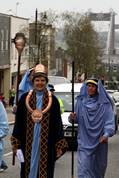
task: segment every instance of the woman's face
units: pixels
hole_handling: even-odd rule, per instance
[[[34,80],[34,88],[37,90],[43,90],[46,86],[47,83],[45,77],[39,76],[38,78],[37,76]]]
[[[95,95],[97,92],[97,88],[95,84],[89,83],[88,86],[88,93],[91,97],[91,95]]]

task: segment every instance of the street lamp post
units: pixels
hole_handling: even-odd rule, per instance
[[[47,17],[46,13],[47,12],[43,13],[41,21],[41,23],[38,22],[38,11],[36,8],[35,15],[35,45],[37,45],[37,59],[36,63],[42,62],[41,59],[42,61],[41,56],[41,46],[43,39],[44,41],[44,36],[46,36],[45,32],[46,34],[46,27],[47,27],[46,23]]]
[[[17,2],[16,3],[16,17],[17,15],[18,5],[21,3]]]
[[[73,59],[72,64],[72,113],[74,113],[74,68],[75,64]],[[74,178],[74,152],[72,148],[72,152],[71,163],[71,178]],[[74,139],[74,122],[72,119],[72,143]]]
[[[17,79],[16,94],[16,107],[18,104],[18,92],[19,88],[20,76],[20,68],[21,54],[25,46],[26,40],[25,35],[22,33],[16,33],[14,40],[13,38],[12,41],[15,45],[16,50],[17,48],[18,54],[18,62],[17,75]],[[13,158],[12,163],[14,166],[15,162],[15,153],[13,153]]]
[[[18,103],[18,93],[20,78],[20,68],[21,54],[25,46],[26,40],[25,35],[22,33],[16,33],[15,38],[11,41],[14,42],[15,46],[16,50],[17,48],[18,56],[18,61],[17,74],[17,78],[16,93],[16,106]]]

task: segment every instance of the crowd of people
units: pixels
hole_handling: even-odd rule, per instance
[[[38,64],[33,68],[27,71],[22,80],[19,86],[18,99],[18,103],[15,115],[15,122],[11,138],[11,141],[13,153],[13,164],[15,164],[15,156],[21,155],[19,160],[21,165],[20,174],[20,178],[53,178],[54,174],[54,169],[56,160],[58,159],[67,151],[68,145],[64,137],[63,126],[62,122],[61,115],[64,111],[63,103],[55,96],[54,89],[53,85],[48,85],[48,72],[46,67],[42,64]],[[107,93],[101,81],[94,78],[90,78],[84,82],[79,95],[76,100],[75,108],[75,112],[71,112],[69,116],[69,121],[78,123],[78,134],[77,139],[78,143],[77,156],[77,171],[78,169],[77,178],[104,178],[107,166],[108,148],[108,138],[115,134],[115,124],[114,117],[113,104],[111,99]],[[8,121],[6,111],[1,101],[0,104],[1,115],[0,120],[0,142],[1,146],[3,142],[3,138],[8,134]],[[7,166],[3,159],[3,146],[2,148],[2,153],[0,153],[0,166],[1,172],[3,166],[7,168]],[[13,87],[10,92],[11,100],[10,104],[13,106],[15,103],[15,91]],[[2,128],[5,132],[3,133]],[[2,126],[2,122],[4,123]]]

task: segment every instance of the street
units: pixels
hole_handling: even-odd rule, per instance
[[[118,167],[119,163],[119,131],[116,135],[109,139],[109,153],[108,166],[105,178],[118,178],[119,176],[119,171]],[[0,173],[0,177],[3,178],[18,178],[19,176],[19,171],[20,167],[17,158],[16,159],[16,165],[14,166],[12,166],[12,157],[10,141],[10,135],[9,136],[5,138],[5,150],[4,157],[7,163],[9,168],[5,171],[2,173]],[[70,178],[71,176],[71,153],[69,150],[65,155],[60,158],[56,163],[55,171],[55,175],[54,178]],[[74,154],[74,177],[76,177],[76,151]],[[11,133],[13,126],[14,125],[10,125],[10,133],[11,135]]]

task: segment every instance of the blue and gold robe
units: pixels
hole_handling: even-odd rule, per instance
[[[36,169],[37,173],[37,178],[53,178],[54,169],[54,165],[57,158],[58,150],[60,149],[62,150],[62,154],[66,151],[67,147],[67,144],[64,138],[63,128],[62,123],[60,112],[60,107],[57,98],[54,96],[52,96],[52,105],[49,111],[45,114],[44,115],[40,125],[39,126],[35,124],[34,123],[31,118],[31,114],[28,112],[25,104],[25,100],[28,93],[27,93],[23,95],[22,95],[20,100],[19,101],[16,116],[16,120],[11,139],[12,141],[12,145],[18,149],[18,148],[22,150],[25,159],[25,163],[21,163],[21,178],[29,178],[30,168],[32,167],[31,163],[32,164],[31,160],[33,160],[34,150],[35,150],[33,144],[37,144],[38,142],[38,147],[36,147],[36,152],[37,150],[39,154],[38,163],[35,164],[39,167]],[[36,92],[34,91],[31,97],[30,104],[30,106],[34,109],[36,109],[37,103]],[[46,89],[43,95],[42,104],[42,108],[43,110],[46,104],[47,106],[48,100],[48,93],[47,89]],[[38,133],[33,131],[35,127],[39,127],[39,129]],[[36,137],[33,135],[36,134]]]

